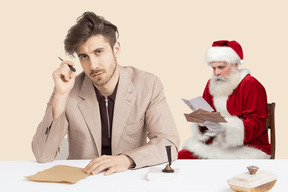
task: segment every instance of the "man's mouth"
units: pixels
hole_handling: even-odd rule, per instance
[[[101,72],[93,74],[94,77],[97,76],[101,75],[103,72]]]
[[[99,76],[105,72],[101,71],[97,71],[99,72],[95,72],[91,74],[90,75],[90,76],[95,77]]]

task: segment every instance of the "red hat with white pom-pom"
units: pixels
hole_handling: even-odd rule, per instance
[[[217,41],[213,42],[212,47],[208,48],[208,49],[205,56],[206,63],[209,65],[213,62],[225,62],[231,64],[237,64],[239,65],[243,63],[243,53],[241,45],[236,41],[220,40],[221,41]]]

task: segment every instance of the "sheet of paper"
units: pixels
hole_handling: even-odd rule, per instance
[[[182,99],[185,103],[192,111],[196,111],[198,109],[202,109],[208,111],[214,111],[214,109],[204,100],[202,96],[201,96],[194,98],[190,100],[187,100],[182,98]]]
[[[192,112],[193,113],[188,114],[184,114],[188,122],[203,123],[206,121],[223,122],[227,122],[223,116],[221,116],[220,112],[211,112],[200,109],[197,110]]]
[[[40,171],[35,174],[30,176],[27,176],[25,177],[32,181],[43,182],[65,183],[68,183],[73,184],[84,178],[88,177],[91,174],[87,174],[83,172],[83,168],[75,167],[64,165],[57,165],[53,167],[45,170],[44,171]]]

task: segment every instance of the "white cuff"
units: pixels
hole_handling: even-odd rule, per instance
[[[244,139],[244,125],[242,119],[241,119],[236,116],[230,116],[232,117],[227,117],[225,118],[227,122],[226,125],[226,129],[221,133],[219,134],[223,134],[223,137],[221,138],[224,138],[223,145],[227,146],[228,147],[241,146],[245,143],[243,143]]]

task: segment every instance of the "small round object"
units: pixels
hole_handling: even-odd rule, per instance
[[[253,175],[255,175],[259,168],[259,167],[252,165],[253,166],[248,166],[247,169],[248,169],[250,174]]]

